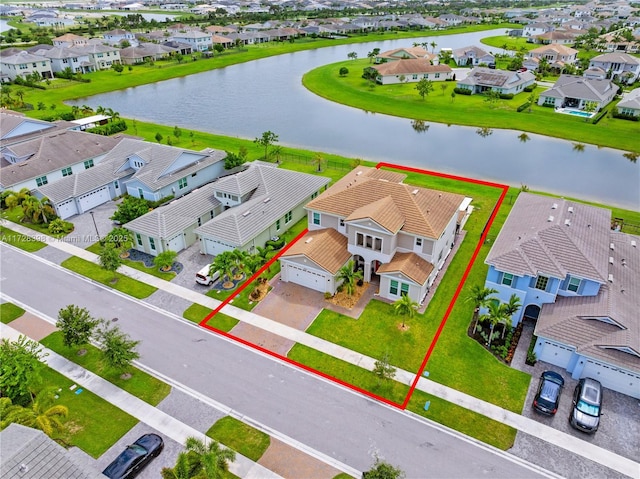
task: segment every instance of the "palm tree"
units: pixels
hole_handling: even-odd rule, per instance
[[[402,294],[400,298],[394,302],[394,309],[397,314],[403,316],[402,328],[405,329],[404,315],[408,316],[410,319],[414,318],[418,307],[418,303],[413,300],[408,294]]]
[[[216,272],[219,273],[220,277],[226,280],[222,287],[230,288],[233,284],[231,280],[235,264],[235,260],[232,251],[226,251],[217,255],[216,255],[210,267],[210,276],[214,276]]]
[[[189,479],[192,477],[192,473],[188,454],[184,452],[180,452],[178,456],[174,468],[170,468],[166,467],[161,470],[161,475],[162,479]]]
[[[222,473],[228,470],[228,461],[234,462],[236,456],[235,452],[229,449],[221,447],[217,441],[213,440],[209,440],[206,442],[194,437],[189,437],[186,441],[186,450],[192,453],[196,456],[194,461],[198,466],[198,472],[202,471],[206,479],[220,479],[223,477]]]
[[[29,196],[23,201],[22,206],[24,216],[30,218],[32,222],[37,223],[43,222],[43,223],[47,224],[50,218],[56,217],[55,211],[48,198],[44,197],[41,200],[33,196]]]
[[[481,307],[486,307],[488,303],[494,299],[491,295],[499,293],[496,289],[486,287],[478,285],[474,285],[471,289],[465,300],[467,302],[472,302],[474,306],[474,311],[473,315],[474,323],[473,333],[475,334],[479,317],[479,311]]]
[[[505,321],[502,336],[504,339],[505,330],[511,328],[513,315],[517,313],[521,307],[521,300],[516,294],[512,294],[507,303],[504,303],[504,312],[507,317]]]
[[[241,279],[243,274],[249,273],[248,262],[249,255],[246,251],[238,249],[232,250],[235,272],[234,279]]]
[[[505,304],[495,299],[487,304],[488,309],[488,313],[482,316],[482,320],[490,322],[490,332],[489,336],[488,347],[490,348],[493,337],[493,333],[496,325],[502,323],[507,319],[506,312]]]
[[[355,271],[355,264],[354,260],[349,260],[349,262],[338,271],[337,280],[342,280],[342,284],[345,288],[346,292],[349,296],[353,295],[355,289],[355,285],[357,281],[363,278],[363,275],[361,271]]]
[[[432,54],[433,54],[437,45],[438,44],[434,41],[433,40],[430,44],[430,45],[432,49]]]
[[[12,405],[8,398],[3,398],[2,407],[2,421],[0,424],[0,428],[4,428],[11,423],[15,423],[41,430],[49,437],[53,437],[54,433],[58,432],[64,429],[64,425],[62,420],[68,416],[68,407],[61,405],[54,405],[54,392],[52,388],[47,388],[42,390],[37,394],[30,407],[24,407],[17,405]]]

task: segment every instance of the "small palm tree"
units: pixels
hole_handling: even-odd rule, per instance
[[[192,472],[188,454],[185,452],[181,452],[178,456],[176,461],[176,465],[172,468],[165,467],[161,471],[161,475],[162,479],[189,479],[194,476],[192,476]]]
[[[37,394],[30,407],[24,407],[17,405],[12,405],[10,399],[7,403],[6,398],[3,398],[2,409],[2,420],[0,427],[3,429],[11,423],[15,423],[38,429],[44,432],[47,436],[52,437],[57,432],[64,430],[64,425],[62,420],[68,416],[68,407],[61,405],[54,405],[54,392],[52,388],[47,388],[42,390]]]
[[[487,314],[483,315],[481,319],[488,321],[490,324],[490,332],[489,336],[488,347],[491,347],[491,343],[493,338],[493,333],[496,325],[505,322],[507,318],[505,304],[501,303],[497,300],[493,300],[487,304],[488,310]]]
[[[479,317],[479,308],[486,307],[494,298],[490,296],[499,292],[495,289],[478,285],[474,285],[471,289],[465,300],[467,302],[472,302],[474,306],[474,311],[473,315],[474,323],[474,327],[473,331],[475,334]]]
[[[235,260],[232,251],[226,251],[217,255],[216,255],[210,267],[210,276],[214,276],[217,272],[223,280],[227,279],[223,285],[228,288],[232,286],[233,284],[231,280],[235,264]]]
[[[347,295],[351,296],[354,292],[356,282],[362,279],[363,275],[361,271],[355,271],[355,264],[354,260],[349,260],[349,262],[338,271],[337,279],[342,281],[342,285],[343,285],[346,291]]]
[[[513,315],[519,311],[521,307],[521,300],[516,294],[512,294],[508,302],[503,304],[506,317],[502,334],[502,337],[504,337],[505,331],[510,328],[511,328]]]
[[[158,254],[153,261],[155,266],[160,269],[164,271],[168,271],[172,266],[177,256],[176,251],[168,250]]]
[[[405,328],[404,316],[408,316],[410,320],[414,318],[419,305],[407,294],[402,294],[400,298],[394,302],[394,309],[397,314],[403,316],[402,328]]]
[[[195,459],[194,463],[198,465],[198,472],[202,472],[203,476],[207,479],[221,479],[223,476],[223,472],[228,470],[228,463],[235,461],[236,455],[234,451],[220,446],[218,442],[214,440],[209,440],[206,442],[194,437],[189,437],[186,441],[186,450],[194,455]]]

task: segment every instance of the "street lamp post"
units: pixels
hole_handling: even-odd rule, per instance
[[[101,240],[99,232],[96,221],[95,222],[94,211],[90,211],[90,216],[91,214],[92,219],[95,229],[98,240],[98,241],[102,241]]]

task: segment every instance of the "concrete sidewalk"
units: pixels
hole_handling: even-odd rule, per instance
[[[206,442],[210,439],[197,430],[183,423],[89,371],[68,360],[47,348],[41,347],[41,351],[47,354],[43,361],[51,368],[81,385],[85,388],[127,413],[172,439],[181,444],[185,444],[187,437],[195,437]],[[248,479],[283,479],[281,476],[240,454],[236,452],[236,460],[229,464],[229,471],[240,477]],[[0,337],[14,341],[22,334],[8,325],[0,324]]]
[[[417,382],[417,389],[455,404],[505,424],[586,458],[597,462],[616,471],[631,477],[639,477],[640,464],[610,451],[604,449],[525,417],[422,377]],[[224,313],[246,323],[301,344],[368,370],[373,370],[376,359],[369,357],[296,329],[228,304],[222,309]],[[213,309],[220,305],[220,301],[123,265],[119,272],[177,296]],[[49,245],[92,262],[98,262],[97,255],[62,241],[44,238]],[[404,384],[409,385],[415,380],[415,373],[397,369],[395,379]],[[15,231],[32,236],[37,233],[17,224],[9,223],[8,226]],[[43,236],[38,234],[38,239],[43,240]]]

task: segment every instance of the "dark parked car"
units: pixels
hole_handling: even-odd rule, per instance
[[[546,371],[542,373],[539,384],[538,389],[533,402],[533,408],[537,411],[544,414],[551,415],[556,414],[562,389],[564,385],[564,380],[561,375],[552,371]]]
[[[599,425],[602,406],[602,389],[601,385],[597,380],[590,378],[582,378],[579,382],[574,391],[573,400],[573,407],[569,419],[570,424],[575,428],[581,431],[589,433],[595,433]]]
[[[145,434],[124,450],[111,464],[104,469],[103,474],[111,479],[128,479],[134,477],[156,457],[160,454],[164,446],[162,438],[156,434]]]

